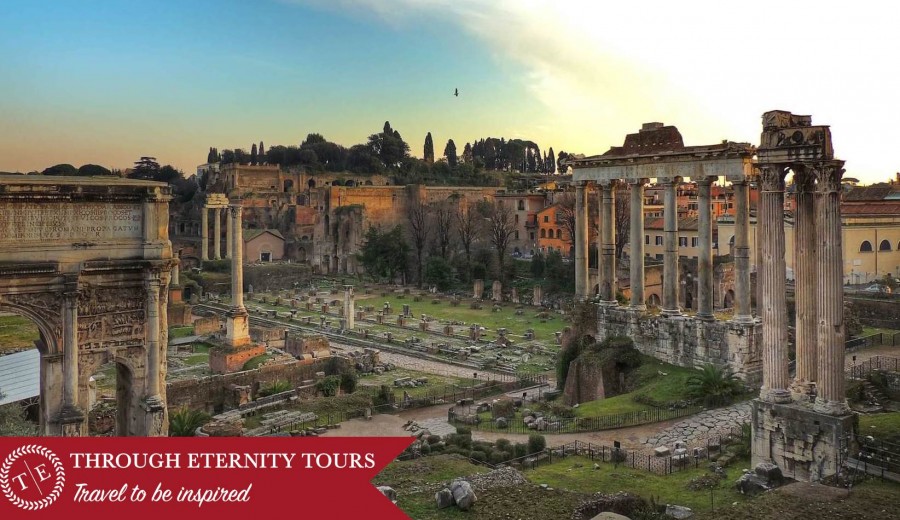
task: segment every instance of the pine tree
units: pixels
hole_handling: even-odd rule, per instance
[[[250,157],[250,163],[251,165],[255,165],[257,163],[258,153],[257,149],[257,145],[254,143],[251,148]]]
[[[258,159],[260,164],[267,163],[267,159],[263,141],[260,141],[258,152]]]
[[[424,161],[429,165],[434,163],[434,149],[432,136],[430,132],[428,132],[425,139],[424,148]]]
[[[473,148],[470,143],[467,142],[465,145],[463,155],[463,164],[473,164]]]
[[[452,139],[449,139],[445,147],[444,154],[450,167],[454,169],[457,165],[458,161],[456,149],[456,145]]]

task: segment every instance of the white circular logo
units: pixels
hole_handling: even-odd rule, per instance
[[[26,510],[40,510],[50,505],[61,495],[65,482],[65,475],[63,466],[59,458],[50,450],[40,445],[24,445],[15,450],[8,455],[0,467],[0,489],[13,505]]]

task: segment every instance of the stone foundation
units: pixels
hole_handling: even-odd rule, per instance
[[[330,353],[330,345],[328,339],[324,336],[319,335],[305,336],[298,336],[289,334],[287,338],[284,350],[288,353],[296,357],[307,355],[314,357],[327,357]]]
[[[194,320],[194,333],[197,335],[206,335],[219,333],[222,329],[222,322],[218,316],[211,316],[207,317],[201,317]]]
[[[842,462],[850,455],[849,449],[855,441],[858,428],[857,415],[832,416],[817,413],[809,406],[797,403],[783,404],[770,403],[757,399],[752,402],[752,466],[762,462],[770,462],[779,466],[785,476],[799,481],[812,482],[834,475]]]
[[[170,299],[167,309],[168,325],[173,327],[178,326],[184,326],[191,325],[191,305],[181,302],[172,303]]]
[[[686,316],[651,316],[644,311],[616,306],[600,306],[598,312],[598,342],[612,336],[624,336],[632,338],[638,351],[665,362],[684,367],[699,367],[708,363],[729,368],[749,386],[757,386],[761,380],[761,325],[758,321],[747,323],[732,321],[704,320]]]
[[[239,348],[231,348],[224,346],[217,346],[209,350],[209,364],[211,372],[215,374],[224,374],[241,371],[245,363],[254,357],[265,354],[267,348],[263,345],[249,345]]]

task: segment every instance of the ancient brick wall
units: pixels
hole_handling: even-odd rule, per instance
[[[209,350],[209,364],[211,372],[218,374],[225,374],[240,371],[246,362],[255,357],[265,354],[266,348],[264,344],[258,344],[237,350],[233,350],[224,348],[214,348]]]
[[[327,339],[323,336],[315,335],[317,336],[288,336],[284,349],[288,353],[296,357],[307,355],[316,355],[316,353],[324,354],[330,352],[330,345]]]
[[[203,335],[214,334],[222,330],[222,323],[218,316],[211,316],[198,318],[194,321],[194,334],[199,335]]]

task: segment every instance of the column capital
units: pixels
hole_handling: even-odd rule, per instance
[[[605,190],[615,190],[619,185],[620,181],[616,179],[608,180],[597,181],[597,186],[602,188]]]
[[[657,183],[663,186],[676,186],[681,183],[681,177],[668,177],[666,178],[658,178]]]
[[[745,186],[749,184],[750,180],[749,178],[743,177],[744,178],[730,180],[731,184],[734,186]]]
[[[815,189],[816,173],[814,169],[807,167],[807,165],[800,164],[792,167],[794,173],[793,182],[798,192],[813,192]]]
[[[815,177],[817,181],[818,191],[821,193],[827,193],[840,192],[842,176],[845,171],[843,168],[844,161],[836,160],[831,161],[823,161],[818,163],[814,163],[811,167],[812,173]]]
[[[762,192],[763,191],[783,192],[785,187],[785,178],[787,171],[787,165],[781,164],[765,164],[758,167],[758,176]]]
[[[695,179],[691,179],[699,186],[710,186],[718,178],[714,176],[702,176]]]
[[[648,183],[650,179],[644,178],[640,178],[638,179],[627,179],[626,182],[633,187],[638,186],[642,186]]]

